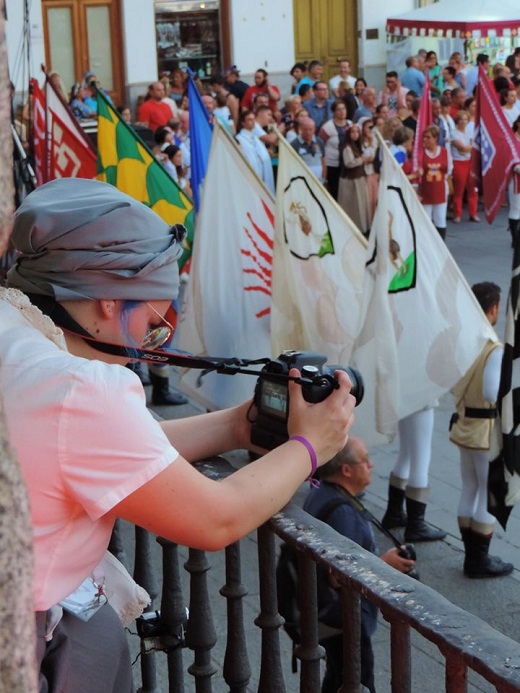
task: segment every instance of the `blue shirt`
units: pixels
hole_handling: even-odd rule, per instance
[[[472,66],[466,74],[466,78],[465,87],[466,95],[469,99],[469,97],[473,96],[473,92],[478,82],[478,77],[479,73],[478,66]]]
[[[335,508],[323,521],[344,536],[352,540],[368,551],[377,555],[378,553],[371,525],[361,514],[350,505],[346,503]],[[334,485],[322,481],[319,488],[311,488],[303,507],[305,511],[316,517],[329,501],[342,495]],[[367,636],[372,636],[376,630],[378,609],[374,604],[363,598],[362,603],[362,626]]]
[[[369,109],[363,105],[360,105],[356,110],[353,118],[354,122],[358,122],[362,117],[367,117],[372,118],[374,117],[374,113]]]
[[[316,101],[316,97],[314,97],[305,103],[303,107],[308,111],[309,115],[316,124],[316,131],[317,133],[323,124],[332,118],[332,112],[331,108],[332,100],[328,99],[322,106],[319,106]]]
[[[421,96],[425,85],[425,75],[420,71],[413,67],[409,67],[403,72],[401,79],[402,86],[417,93],[419,97]]]
[[[295,93],[296,94],[300,95],[300,87],[306,84],[308,84],[311,86],[313,86],[315,82],[314,80],[307,76],[304,76],[297,84],[296,86]]]

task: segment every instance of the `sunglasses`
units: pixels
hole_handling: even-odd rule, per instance
[[[146,349],[155,350],[168,343],[172,338],[175,330],[174,326],[153,307],[149,303],[145,303],[161,320],[164,324],[151,328],[144,336],[141,348]]]

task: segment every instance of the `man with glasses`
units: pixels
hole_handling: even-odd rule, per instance
[[[305,104],[305,107],[316,126],[316,132],[320,129],[323,124],[332,118],[332,112],[331,107],[332,101],[329,97],[329,91],[326,82],[322,81],[317,81],[314,85],[314,97]]]
[[[401,85],[397,72],[393,71],[389,71],[386,75],[386,81],[385,86],[380,92],[378,100],[378,104],[385,104],[388,108],[388,117],[392,117],[398,114],[399,109],[406,109],[406,99],[405,99],[408,89]]]
[[[331,504],[334,499],[345,499],[344,503],[339,504],[326,515],[325,522],[341,534],[356,542],[363,548],[375,554],[378,552],[370,522],[347,500],[361,493],[371,484],[373,465],[362,439],[350,436],[345,448],[321,468],[319,476],[320,482],[319,488],[312,488],[304,504],[304,509],[315,517],[324,516],[325,506]],[[361,682],[370,693],[375,693],[374,674],[374,658],[371,641],[376,629],[377,621],[377,606],[362,598],[361,613]],[[326,671],[322,686],[322,693],[336,693],[342,684],[343,666],[343,648],[342,635],[336,635],[321,641],[326,651]],[[381,555],[381,559],[401,572],[407,573],[413,569],[415,562],[401,556],[395,547]],[[337,613],[337,622],[327,624],[334,627],[342,627],[341,613]]]

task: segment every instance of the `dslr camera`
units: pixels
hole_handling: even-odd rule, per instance
[[[416,553],[414,545],[410,543],[407,543],[399,547],[398,552],[399,556],[407,559],[416,561],[417,559]],[[406,573],[408,576],[418,580],[420,580],[419,574],[415,566],[411,570]]]
[[[259,413],[252,426],[251,443],[270,450],[287,441],[288,437],[287,426],[289,408],[288,377],[290,368],[297,368],[300,372],[303,398],[310,403],[317,403],[326,399],[339,384],[334,374],[335,370],[343,370],[349,375],[352,385],[351,393],[356,399],[356,406],[363,400],[364,388],[361,374],[353,367],[333,365],[326,366],[327,356],[318,353],[295,351],[284,351],[277,359],[270,361],[262,370],[255,386],[254,403]]]

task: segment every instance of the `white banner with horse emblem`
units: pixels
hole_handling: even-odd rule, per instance
[[[497,340],[497,336],[486,318],[458,266],[424,210],[415,192],[392,155],[381,140],[382,164],[378,203],[372,226],[367,254],[360,327],[351,362],[361,371],[366,384],[364,400],[356,414],[356,432],[372,443],[391,440],[397,429],[398,420],[434,404],[437,398],[450,390],[472,364],[488,340]]]
[[[275,242],[274,246],[271,333],[272,352],[275,357],[285,349],[309,350],[324,353],[330,363],[348,363],[358,326],[365,259],[366,240],[354,224],[330,196],[290,145],[281,136],[279,147],[279,163],[277,181]]]

